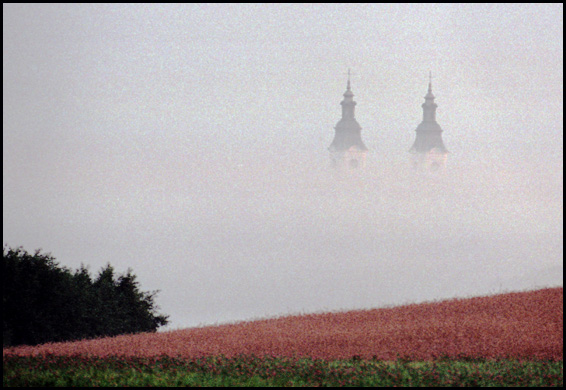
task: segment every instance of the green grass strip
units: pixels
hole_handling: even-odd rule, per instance
[[[476,359],[427,361],[398,360],[389,362],[359,359],[328,361],[319,359],[242,356],[231,358],[220,356],[190,359],[165,357],[144,358],[130,357],[113,357],[105,358],[74,356],[47,356],[31,357],[3,356],[3,386],[50,387],[68,386],[77,387],[101,386],[105,387],[140,386],[199,386],[220,387],[243,386],[251,387],[282,386],[353,386],[358,387],[373,386],[468,386],[472,387],[485,386],[563,386],[563,361],[489,360]]]

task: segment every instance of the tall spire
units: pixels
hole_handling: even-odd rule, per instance
[[[441,137],[442,130],[440,126],[436,121],[436,111],[437,105],[434,101],[435,97],[432,92],[431,79],[432,79],[431,72],[429,72],[429,81],[427,95],[424,97],[425,101],[422,105],[423,111],[423,120],[416,130],[417,136],[415,142],[411,148],[411,152],[418,153],[427,153],[434,149],[438,151],[438,152],[447,153]]]
[[[429,81],[427,94],[425,96],[425,103],[422,104],[423,112],[423,121],[428,122],[436,122],[436,111],[437,105],[434,101],[435,97],[432,92],[432,87],[431,82],[432,76],[429,70]]]
[[[351,90],[351,72],[348,68],[347,90],[343,93],[344,98],[340,103],[342,107],[342,117],[335,127],[335,137],[329,148],[332,160],[336,166],[345,164],[352,168],[360,163],[362,167],[365,163],[365,155],[368,150],[361,138],[361,127],[355,119],[355,107],[357,103],[353,99],[354,94]]]
[[[354,94],[351,90],[350,69],[348,69],[348,73],[347,88],[344,94],[343,93],[344,98],[342,102],[340,103],[342,107],[342,118],[355,118],[355,109],[356,103],[353,99]]]
[[[348,69],[348,73],[347,88],[344,94],[343,95],[345,99],[343,100],[342,105],[344,108],[344,103],[347,103],[352,104],[352,113],[351,111],[352,118],[354,114],[354,110],[353,106],[356,104],[353,100],[354,95],[351,90],[351,83],[350,78],[351,72],[350,74],[350,69]],[[344,109],[343,111],[343,116],[344,114]]]

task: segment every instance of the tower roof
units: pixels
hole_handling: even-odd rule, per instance
[[[332,151],[345,151],[350,149],[353,147],[361,151],[366,151],[368,150],[361,138],[361,127],[355,118],[355,109],[356,103],[353,99],[354,94],[351,90],[350,71],[348,69],[348,78],[346,91],[343,95],[344,97],[343,101],[340,103],[342,107],[342,117],[335,127],[335,136],[329,148]]]
[[[342,95],[346,98],[353,98],[354,95],[351,90],[350,72],[350,69],[348,69],[348,74],[347,87],[346,92]]]
[[[437,105],[434,101],[435,97],[432,92],[431,75],[429,72],[429,81],[427,94],[425,96],[425,101],[422,105],[423,111],[423,120],[419,125],[416,130],[417,135],[414,143],[409,152],[418,153],[427,153],[433,150],[442,153],[448,153],[448,151],[444,145],[441,134],[443,130],[436,121],[436,111]]]
[[[431,72],[429,72],[429,81],[427,95],[425,95],[425,99],[434,99],[435,97],[432,93],[431,78],[432,80]]]

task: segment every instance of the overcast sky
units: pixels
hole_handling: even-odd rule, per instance
[[[94,275],[109,261],[119,274],[131,268],[145,291],[160,289],[156,300],[175,328],[301,312],[360,308],[562,284],[563,228],[563,4],[185,4],[179,5],[3,4],[3,240],[5,245],[49,252],[62,264],[74,269],[85,263]],[[366,170],[347,177],[331,171],[328,150],[340,115],[348,68],[352,70],[352,88],[363,139],[369,150]],[[419,176],[409,169],[409,153],[421,115],[430,70],[438,117],[449,154],[445,173]]]

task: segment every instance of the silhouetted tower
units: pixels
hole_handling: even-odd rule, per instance
[[[353,99],[354,94],[352,93],[350,85],[350,69],[348,72],[347,91],[343,94],[344,98],[341,103],[342,109],[342,117],[335,127],[335,136],[329,148],[332,165],[337,168],[346,168],[353,169],[365,166],[366,155],[368,150],[361,138],[361,127],[355,119],[355,109],[356,103]]]
[[[445,167],[448,151],[444,145],[441,134],[443,130],[436,121],[436,111],[437,105],[434,101],[435,97],[432,93],[431,80],[431,76],[429,72],[429,79],[428,92],[425,97],[425,101],[422,105],[423,111],[423,120],[416,130],[416,139],[410,151],[412,154],[411,158],[414,168],[423,168],[429,170],[437,170]]]

